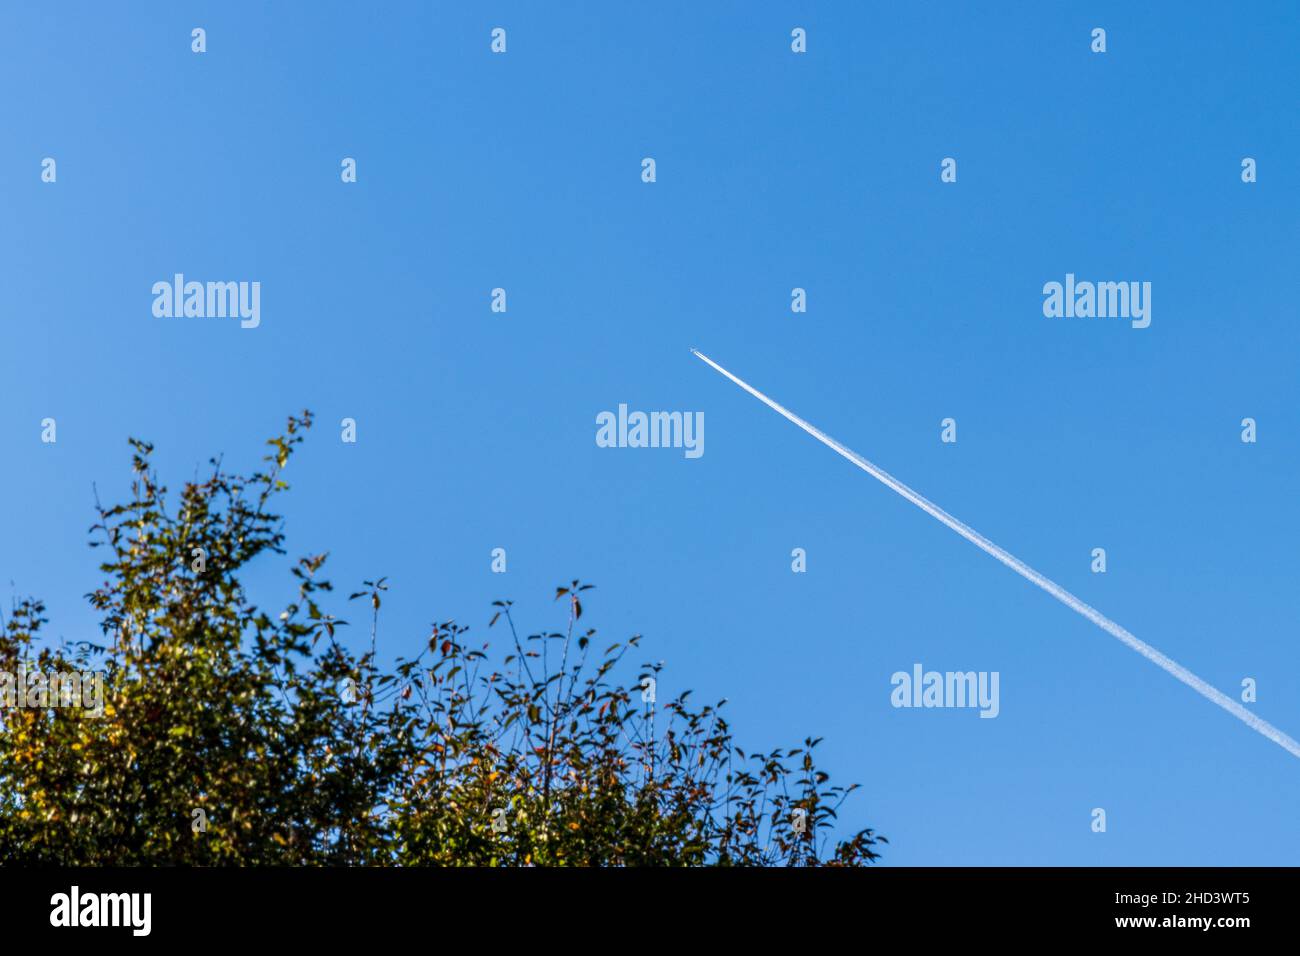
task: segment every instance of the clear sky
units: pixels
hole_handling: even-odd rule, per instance
[[[513,598],[530,630],[562,624],[552,587],[576,577],[596,584],[587,613],[609,642],[642,632],[646,659],[667,661],[660,698],[689,685],[702,700],[727,698],[740,745],[753,750],[822,735],[821,758],[836,781],[863,783],[841,818],[890,837],[883,864],[1294,864],[1300,851],[1300,763],[817,443],[689,355],[693,345],[910,485],[1233,697],[1254,677],[1259,715],[1300,736],[1300,503],[1297,128],[1300,9],[1296,4],[658,2],[642,4],[540,3],[5,3],[0,14],[0,275],[3,279],[0,586],[47,600],[53,636],[94,637],[93,482],[107,501],[127,492],[130,434],[156,442],[159,469],[175,489],[215,452],[246,468],[291,411],[312,408],[319,422],[287,475],[290,554],[324,551],[343,595],[364,577],[390,577],[380,648],[414,654],[433,620],[458,619],[485,637],[492,599]],[[151,286],[179,272],[194,280],[261,282],[261,323],[153,316]],[[705,452],[597,447],[595,416],[618,407],[705,413]],[[1043,285],[1070,273],[1082,280],[1151,282],[1151,323],[1043,316]],[[891,707],[892,673],[924,669],[999,672],[1001,713]],[[284,601],[290,579],[268,561],[253,583]],[[490,52],[492,28],[507,29],[507,53]],[[791,312],[792,288],[807,289],[807,313]],[[358,182],[341,182],[342,158],[356,158]],[[943,158],[957,159],[957,182],[939,181]],[[357,443],[340,441],[342,418],[357,420]],[[1106,53],[1090,52],[1092,28],[1106,28]],[[192,28],[207,29],[207,52],[191,52]],[[807,29],[807,53],[791,52],[793,28]],[[1258,182],[1242,183],[1242,158],[1256,159]],[[41,182],[42,158],[57,160],[57,182]],[[495,287],[507,289],[507,313],[489,309]],[[45,417],[57,419],[57,443],[40,441]],[[495,547],[507,549],[507,573],[490,571]],[[1242,418],[1257,420],[1258,441],[1242,442]],[[1089,570],[1096,547],[1107,549],[1106,574]],[[957,420],[956,444],[939,440],[946,417]],[[806,549],[807,572],[791,572],[793,548]],[[642,158],[655,158],[657,182],[642,182]],[[1107,810],[1107,833],[1091,832],[1096,807]]]

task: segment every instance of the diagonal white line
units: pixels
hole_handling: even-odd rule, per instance
[[[1199,677],[1027,565],[880,468],[802,419],[728,371],[697,350],[691,349],[692,353],[721,374],[854,464],[989,554],[1161,668],[1295,756],[1300,758],[1300,743],[1258,716]]]

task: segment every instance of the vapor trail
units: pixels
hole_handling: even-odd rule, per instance
[[[992,556],[1161,668],[1295,756],[1300,758],[1300,743],[1242,706],[1175,661],[1131,633],[942,509],[886,472],[802,419],[714,362],[696,349],[690,349],[694,355],[777,412],[887,486]]]

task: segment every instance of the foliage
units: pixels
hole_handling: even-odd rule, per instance
[[[154,865],[861,865],[876,859],[880,837],[868,828],[834,843],[828,834],[850,787],[831,786],[813,761],[814,738],[791,750],[747,754],[735,746],[720,705],[692,707],[688,691],[662,705],[653,699],[661,666],[644,664],[628,686],[614,678],[640,646],[639,636],[597,651],[596,632],[582,623],[589,585],[576,581],[555,591],[567,619],[563,630],[520,637],[510,601],[498,601],[491,625],[506,651],[499,656],[453,620],[436,624],[418,654],[381,669],[377,649],[385,578],[369,581],[349,599],[364,608],[370,646],[355,654],[337,640],[346,624],[321,606],[333,588],[321,575],[326,554],[302,557],[291,568],[297,595],[274,617],[253,604],[240,577],[265,552],[284,554],[283,522],[269,508],[288,487],[281,475],[312,421],[306,412],[274,439],[262,469],[244,478],[213,459],[208,479],[186,483],[174,507],[149,462],[152,446],[134,439],[131,501],[99,510],[91,545],[105,549],[104,582],[87,597],[100,616],[104,643],[43,647],[44,606],[37,600],[18,601],[0,630],[0,670],[103,672],[103,715],[67,708],[0,708],[0,858],[10,863]],[[807,815],[803,834],[791,825],[798,810]]]

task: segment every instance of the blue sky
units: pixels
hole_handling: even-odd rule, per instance
[[[1300,763],[852,467],[692,358],[693,345],[883,467],[1233,697],[1254,676],[1260,716],[1300,735],[1300,677],[1298,320],[1295,295],[1300,7],[1293,3],[1061,4],[654,3],[606,10],[584,3],[197,3],[10,4],[0,14],[2,272],[5,340],[0,356],[2,586],[46,599],[56,636],[93,636],[92,482],[110,501],[127,490],[129,434],[156,442],[158,467],[175,488],[214,452],[247,467],[290,412],[310,407],[319,423],[292,469],[287,528],[292,554],[329,550],[336,583],[390,577],[380,648],[414,653],[432,621],[454,617],[485,635],[492,599],[513,598],[530,630],[561,623],[551,588],[574,577],[595,583],[588,615],[609,641],[642,632],[646,659],[667,660],[660,696],[691,686],[702,699],[727,698],[740,744],[751,750],[823,735],[822,760],[837,781],[863,783],[842,816],[890,837],[883,864],[1291,864],[1300,850]],[[179,271],[196,280],[260,280],[262,325],[152,316],[151,285]],[[618,407],[705,412],[705,454],[595,446],[595,415]],[[1152,282],[1152,323],[1043,317],[1041,288],[1065,277]],[[890,707],[891,673],[924,668],[1000,672],[1001,713]],[[287,597],[289,580],[268,564],[254,583]],[[357,158],[358,183],[340,182],[341,158]],[[958,159],[958,182],[939,182],[942,158]],[[491,288],[507,289],[508,313],[489,311]],[[1089,572],[1092,548],[1108,550],[1107,574]],[[495,26],[509,31],[505,56],[488,50]],[[791,288],[807,289],[808,313],[790,312]],[[808,53],[791,53],[792,28],[808,30]],[[57,419],[58,443],[40,442],[42,418]],[[957,419],[958,442],[940,443],[942,418]],[[357,419],[358,442],[339,440],[341,418]],[[191,28],[207,29],[207,53],[191,53]],[[508,573],[490,573],[494,547],[507,549]],[[1258,420],[1258,443],[1239,440],[1245,416]],[[1107,809],[1107,833],[1091,832],[1091,808]],[[807,549],[807,573],[790,572],[793,547]],[[1258,160],[1258,183],[1240,181],[1245,156]],[[57,183],[39,181],[45,156],[57,159]],[[1096,26],[1107,29],[1107,53],[1089,52]],[[657,182],[640,181],[645,156],[657,160]]]

